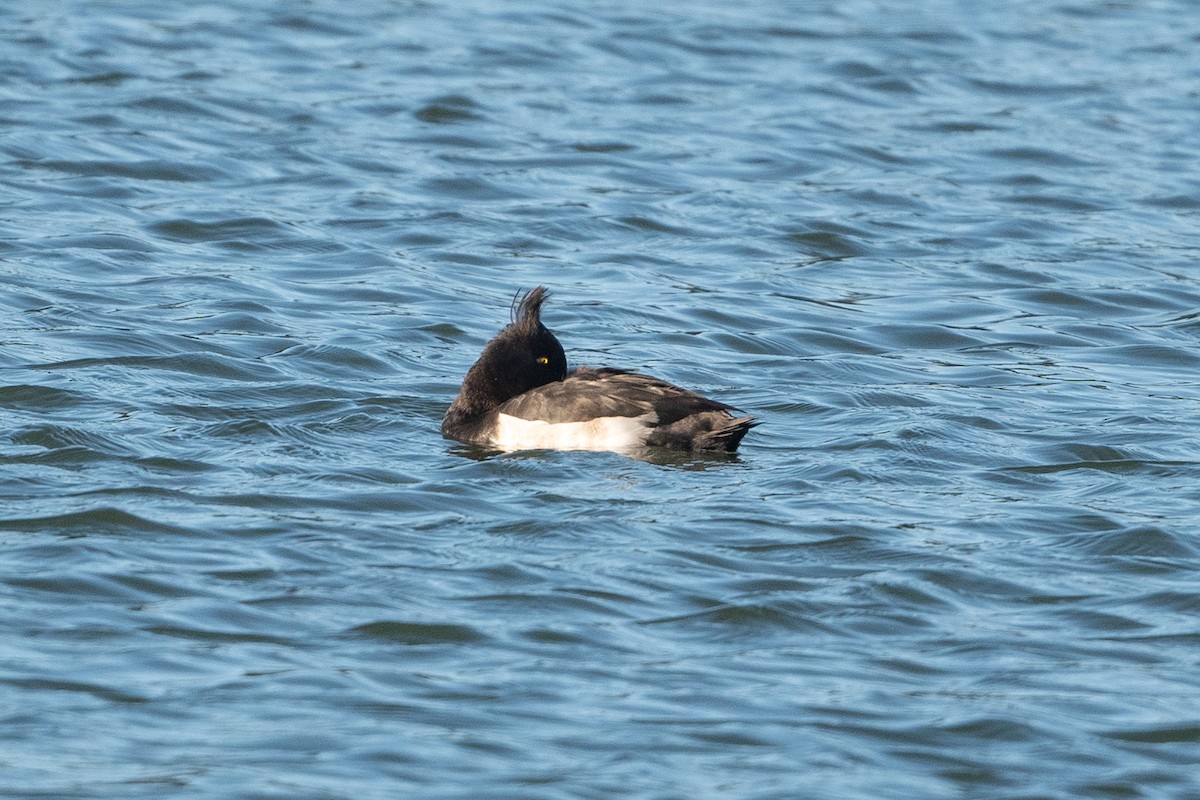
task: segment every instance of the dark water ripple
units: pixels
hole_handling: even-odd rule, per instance
[[[16,3],[0,7],[0,442],[0,794],[5,797],[438,798],[1187,798],[1200,796],[1199,654],[1200,310],[1195,49],[1200,19],[1188,3],[784,4],[381,3],[223,3]],[[545,282],[556,292],[546,315],[575,361],[642,368],[737,404],[763,420],[735,460],[629,459],[613,454],[525,453],[485,459],[438,436],[440,414],[517,289]]]

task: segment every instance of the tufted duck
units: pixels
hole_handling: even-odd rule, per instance
[[[580,367],[569,371],[562,345],[540,320],[541,307],[549,295],[543,286],[528,292],[517,306],[512,323],[494,337],[467,373],[457,396],[443,417],[442,434],[459,441],[507,450],[543,449],[628,450],[650,445],[688,451],[735,451],[747,431],[758,423],[748,416],[734,417],[731,406],[703,397],[655,378],[619,369]]]

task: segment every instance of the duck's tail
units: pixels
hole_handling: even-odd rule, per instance
[[[731,418],[725,423],[701,434],[693,440],[692,449],[698,451],[714,451],[735,452],[743,438],[749,430],[760,424],[752,418],[748,417]]]
[[[747,432],[758,424],[752,417],[734,417],[722,409],[692,414],[668,425],[655,428],[648,437],[646,444],[694,452],[715,451],[734,452]]]

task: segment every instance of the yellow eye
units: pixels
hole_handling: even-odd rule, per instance
[[[542,365],[548,365],[549,361],[548,357],[542,356],[541,357],[537,357],[536,362]]]

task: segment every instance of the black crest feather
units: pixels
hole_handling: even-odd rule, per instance
[[[545,287],[539,286],[526,293],[518,302],[515,295],[511,313],[513,323],[522,327],[535,328],[541,325],[540,316],[541,307],[549,297],[549,292]]]

